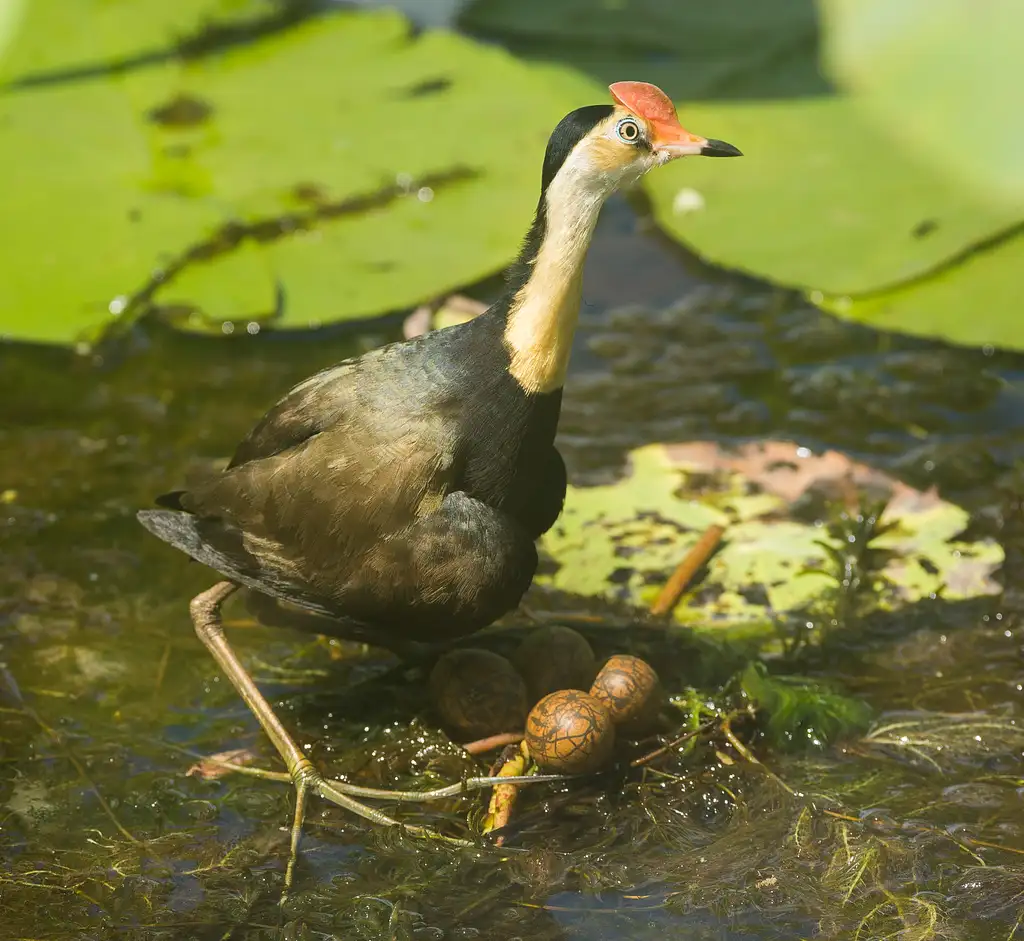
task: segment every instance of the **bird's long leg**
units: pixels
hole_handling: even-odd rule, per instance
[[[294,778],[289,759],[290,754],[297,766],[312,766],[294,743],[227,643],[223,631],[219,609],[221,604],[239,586],[225,580],[193,599],[191,610],[197,633],[211,651],[258,719],[290,769],[288,775],[247,767],[228,760],[207,756],[205,760],[240,773],[268,779]],[[466,778],[458,783],[427,790],[393,790],[368,787],[340,782],[322,782],[326,790],[347,795],[408,802],[423,802],[453,797],[500,784],[537,784],[564,781],[567,776],[558,774],[535,774],[520,776],[478,776]],[[370,819],[376,822],[396,822],[372,808],[366,808],[374,814]]]
[[[226,640],[223,629],[220,611],[221,604],[239,587],[232,582],[222,581],[196,596],[190,604],[190,611],[197,634],[251,710],[279,753],[297,790],[296,812],[292,833],[293,845],[297,846],[303,819],[306,792],[311,791],[373,823],[389,826],[404,826],[407,831],[424,835],[436,836],[430,829],[413,825],[403,825],[380,811],[350,797],[344,791],[344,785],[330,783],[318,772],[289,735]]]

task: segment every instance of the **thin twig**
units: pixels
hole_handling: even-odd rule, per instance
[[[467,743],[461,746],[463,750],[472,755],[482,754],[497,748],[517,744],[525,737],[522,731],[501,733]]]
[[[678,736],[673,740],[646,754],[630,762],[630,767],[641,767],[660,757],[686,741],[713,729],[720,720],[716,717]]]
[[[696,544],[688,552],[669,578],[651,607],[651,613],[657,616],[669,614],[676,606],[697,572],[707,561],[717,548],[725,531],[724,527],[714,524],[707,528]]]

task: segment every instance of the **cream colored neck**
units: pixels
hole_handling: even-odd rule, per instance
[[[600,210],[610,189],[603,180],[596,180],[583,160],[570,158],[555,177],[546,193],[546,231],[529,278],[511,302],[503,338],[511,356],[510,373],[527,393],[536,394],[555,391],[564,385],[581,299],[583,265]]]

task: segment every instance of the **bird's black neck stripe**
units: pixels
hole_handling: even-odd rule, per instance
[[[540,196],[534,218],[525,238],[518,258],[508,270],[506,295],[510,301],[529,279],[547,231],[547,192],[556,175],[574,148],[597,124],[611,116],[615,110],[613,106],[604,104],[583,107],[568,114],[556,127],[548,141],[543,162]]]

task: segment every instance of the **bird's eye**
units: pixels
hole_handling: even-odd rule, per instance
[[[617,123],[616,132],[619,139],[627,143],[632,144],[636,143],[640,140],[641,134],[640,128],[637,122],[631,118],[624,118]]]

